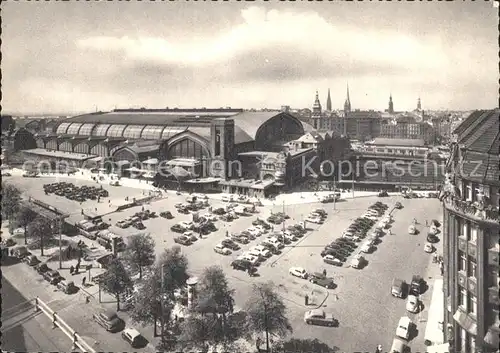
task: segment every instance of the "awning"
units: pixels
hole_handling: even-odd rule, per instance
[[[98,162],[102,161],[103,158],[99,156],[97,157],[91,158],[87,161]]]
[[[136,167],[132,167],[130,168],[125,169],[130,172],[140,173],[141,172],[143,173],[147,171],[144,171]]]
[[[119,160],[121,161],[116,161],[115,164],[119,167],[126,166],[124,165],[129,165],[130,163],[129,161],[125,160]]]
[[[426,353],[446,353],[450,352],[450,350],[449,343],[443,343],[445,344],[441,344],[429,346],[426,349]]]
[[[152,159],[148,159],[143,162],[145,164],[149,164],[153,165],[158,164],[158,159],[156,158],[150,158]]]
[[[171,168],[164,170],[163,169],[162,175],[165,176],[171,175],[175,177],[178,181],[184,180],[192,178],[192,177],[191,173],[180,167],[173,167],[175,168]]]
[[[468,332],[473,335],[477,335],[477,325],[475,320],[462,310],[458,309],[453,316],[454,320],[464,329]]]

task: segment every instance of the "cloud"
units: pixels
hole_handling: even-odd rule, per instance
[[[152,37],[91,37],[77,41],[78,47],[88,50],[120,52],[124,57],[122,63],[146,63],[160,67],[172,65],[185,68],[206,69],[212,72],[224,72],[220,66],[226,67],[232,80],[245,80],[250,79],[258,81],[314,78],[327,75],[370,74],[382,70],[381,74],[398,74],[403,70],[414,72],[421,70],[438,70],[444,60],[442,52],[431,43],[420,43],[411,37],[389,32],[364,32],[362,28],[354,28],[328,23],[325,19],[315,12],[300,13],[291,11],[265,10],[258,7],[251,7],[241,11],[241,22],[230,30],[203,38],[180,38],[176,41]]]

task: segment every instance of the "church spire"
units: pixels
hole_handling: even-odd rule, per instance
[[[347,91],[346,100],[344,104],[344,112],[345,114],[351,112],[351,105],[349,91],[349,87],[347,82]]]
[[[327,111],[332,111],[332,104],[331,100],[330,89],[328,89],[328,93],[327,97],[326,106]]]
[[[392,97],[392,93],[390,93],[389,103],[388,110],[389,113],[392,114],[394,113],[394,109]]]

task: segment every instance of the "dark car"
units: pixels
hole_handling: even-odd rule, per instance
[[[42,274],[46,272],[51,271],[51,268],[48,267],[46,263],[39,263],[39,264],[34,266],[34,269],[40,274]]]
[[[328,289],[333,289],[335,286],[333,279],[325,276],[318,277],[314,276],[310,279],[310,282],[318,285]]]
[[[112,332],[117,331],[121,324],[122,324],[122,320],[118,317],[116,312],[111,310],[107,310],[93,315],[93,319],[100,325],[108,331]]]
[[[347,244],[352,247],[356,248],[357,246],[357,244],[353,241],[346,238],[339,238],[334,241],[340,244]]]
[[[231,241],[232,240],[235,242],[243,244],[247,244],[249,243],[249,239],[243,236],[239,235],[234,235],[231,237]]]
[[[414,295],[418,297],[421,293],[422,292],[423,280],[419,275],[413,275],[412,278],[409,288],[409,293],[410,295]]]
[[[334,242],[330,244],[327,244],[324,249],[326,250],[329,249],[335,250],[337,249],[341,249],[342,247],[342,245]]]
[[[168,219],[172,219],[174,218],[171,212],[170,211],[160,212],[160,217]]]
[[[428,233],[427,237],[427,241],[430,243],[435,243],[439,242],[439,238],[435,235],[431,233]]]
[[[241,247],[236,243],[230,239],[225,239],[223,240],[222,240],[221,244],[228,248],[232,250],[239,250]]]
[[[170,229],[171,229],[171,231],[179,233],[183,233],[184,232],[184,228],[178,224],[173,225]]]
[[[243,260],[234,260],[231,264],[232,268],[236,270],[247,271],[256,272],[257,270],[249,261]]]
[[[397,209],[402,209],[403,207],[404,206],[400,203],[402,202],[396,202],[394,207]]]

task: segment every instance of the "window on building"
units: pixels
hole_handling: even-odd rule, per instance
[[[472,192],[472,187],[471,183],[466,183],[465,187],[466,195],[465,194],[467,202],[468,201],[472,201],[473,197]]]
[[[460,294],[458,300],[459,298],[459,306],[460,306],[465,310],[467,310],[467,290],[465,289],[460,289]]]
[[[470,237],[469,241],[475,243],[477,242],[477,238],[478,230],[477,226],[472,226],[470,232]]]
[[[467,221],[463,221],[462,228],[462,234],[460,234],[468,240],[470,240],[469,227],[469,225]]]
[[[468,312],[473,315],[477,315],[477,299],[475,296],[471,295],[470,294],[468,298],[468,302],[467,309],[468,307]]]
[[[470,277],[474,277],[475,279],[476,275],[477,265],[474,261],[472,257],[469,257],[469,259],[467,271],[467,276]]]
[[[462,253],[460,253],[459,270],[460,271],[465,271],[466,269],[466,264],[467,260],[465,255]]]

